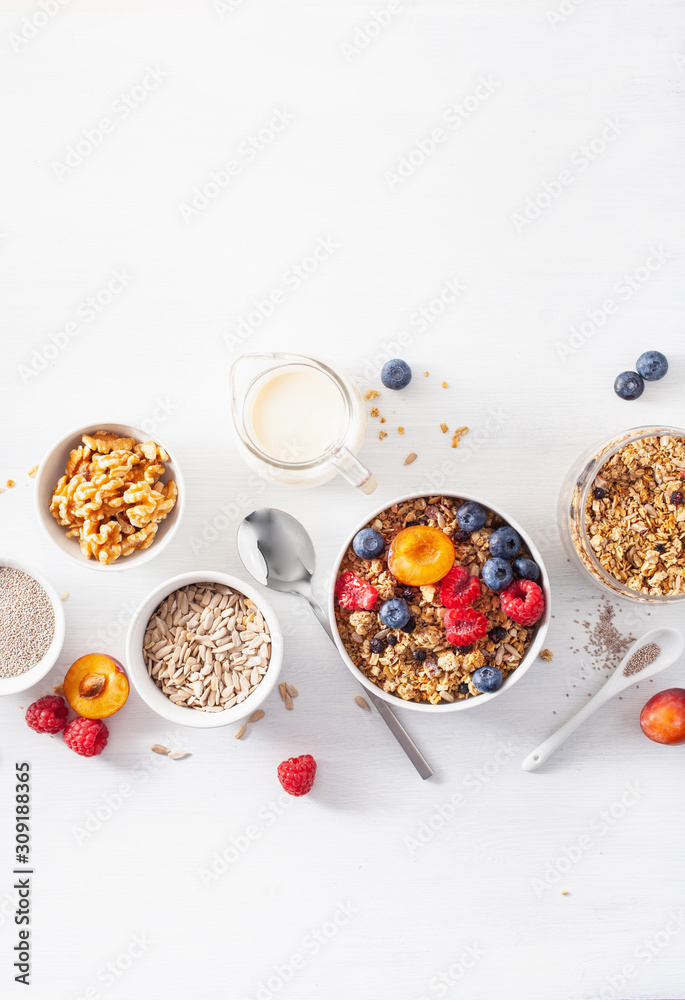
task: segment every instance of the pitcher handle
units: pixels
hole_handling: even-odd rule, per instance
[[[342,446],[333,453],[330,458],[331,463],[345,480],[365,495],[370,495],[378,488],[378,481],[368,468],[359,461],[346,447]]]

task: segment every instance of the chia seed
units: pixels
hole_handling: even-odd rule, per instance
[[[633,654],[624,668],[623,672],[624,676],[630,676],[638,673],[656,660],[661,651],[657,643],[649,643],[639,649]]]
[[[10,567],[0,567],[0,677],[14,677],[25,673],[42,660],[51,645],[55,631],[55,615],[50,598],[38,581],[23,571]]]

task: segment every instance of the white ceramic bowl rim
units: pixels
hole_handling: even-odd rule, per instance
[[[57,546],[64,554],[80,565],[95,571],[115,572],[142,566],[160,553],[170,542],[180,523],[185,505],[186,491],[182,473],[173,453],[156,433],[150,435],[133,425],[104,420],[100,422],[93,422],[70,431],[50,446],[40,462],[35,484],[35,507],[39,523],[52,544]],[[178,497],[173,510],[160,523],[158,531],[152,544],[146,550],[137,550],[128,556],[122,556],[111,564],[102,564],[96,560],[83,557],[77,540],[66,538],[66,528],[57,524],[49,510],[49,498],[55,485],[64,472],[65,465],[70,451],[81,444],[82,435],[91,434],[102,428],[127,436],[135,437],[136,441],[153,440],[166,450],[170,455],[163,480],[173,478],[178,488]],[[58,469],[54,466],[59,456]]]
[[[395,707],[435,714],[465,710],[490,702],[512,687],[527,671],[534,662],[543,646],[551,615],[550,583],[547,571],[539,551],[530,537],[515,520],[494,504],[470,493],[444,490],[439,494],[451,498],[477,502],[500,517],[519,533],[540,569],[543,588],[545,595],[545,611],[537,626],[536,634],[528,650],[517,668],[509,674],[501,688],[497,691],[450,703],[434,705],[427,702],[406,701],[372,683],[355,665],[347,653],[336,626],[334,589],[340,565],[356,533],[368,523],[391,506],[431,495],[426,492],[413,492],[388,501],[366,515],[348,536],[340,550],[334,564],[334,571],[329,591],[328,612],[336,645],[344,661],[355,677],[366,689]]]
[[[274,611],[259,591],[239,578],[216,570],[199,570],[184,573],[168,579],[156,587],[138,606],[129,625],[126,642],[126,669],[130,680],[143,701],[155,712],[172,723],[194,728],[218,728],[237,722],[256,710],[274,689],[281,669],[283,656],[283,641],[281,629]],[[149,676],[142,655],[144,633],[151,614],[164,598],[174,591],[189,584],[206,582],[223,584],[241,593],[255,604],[267,623],[271,637],[271,652],[267,672],[255,691],[242,702],[222,712],[210,713],[176,705],[163,693]]]
[[[21,692],[33,686],[43,679],[57,662],[63,646],[65,634],[65,616],[63,603],[50,583],[42,574],[23,561],[13,558],[0,556],[0,566],[10,567],[23,571],[36,580],[45,591],[50,599],[54,611],[55,628],[52,642],[42,659],[27,671],[15,677],[0,678],[0,695],[5,695]]]

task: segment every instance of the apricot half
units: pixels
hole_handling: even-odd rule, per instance
[[[416,525],[404,528],[392,540],[388,554],[388,567],[399,582],[411,586],[422,586],[438,582],[452,569],[455,559],[454,545],[449,537],[440,529],[429,526]]]
[[[79,716],[91,719],[100,719],[109,717],[119,710],[126,702],[129,692],[129,683],[123,667],[115,658],[104,654],[95,653],[85,655],[76,660],[69,669],[63,683],[64,695],[72,708]]]

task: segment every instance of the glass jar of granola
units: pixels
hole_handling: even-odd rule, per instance
[[[640,427],[628,430],[587,450],[571,467],[564,481],[559,499],[558,516],[560,533],[569,557],[598,584],[614,596],[645,603],[667,604],[685,600],[685,430],[671,427]]]

